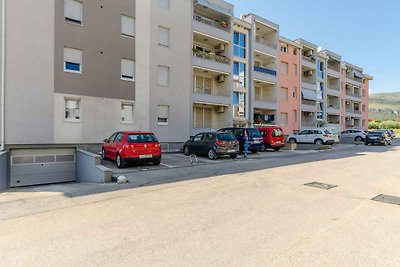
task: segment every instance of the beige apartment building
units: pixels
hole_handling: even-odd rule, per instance
[[[44,178],[43,182],[64,181],[73,174],[76,161],[75,149],[83,147],[98,152],[102,141],[116,131],[131,130],[153,131],[162,143],[164,149],[176,149],[192,135],[202,131],[208,131],[230,126],[251,126],[288,123],[288,119],[279,117],[295,110],[287,106],[280,111],[281,97],[279,75],[282,69],[280,57],[281,40],[298,49],[299,80],[288,84],[299,86],[296,101],[295,125],[287,129],[335,124],[351,127],[364,127],[368,119],[368,82],[372,77],[365,75],[361,68],[342,61],[341,57],[327,50],[320,51],[316,45],[302,39],[291,41],[280,37],[279,25],[254,14],[247,14],[235,19],[233,5],[222,0],[45,0],[41,1],[1,0],[1,58],[0,123],[1,151],[7,151],[7,165],[8,187],[25,184],[17,177]]]

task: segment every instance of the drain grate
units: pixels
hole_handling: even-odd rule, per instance
[[[400,205],[400,197],[393,196],[380,194],[381,195],[375,196],[377,197],[372,198],[372,200],[381,202],[386,203],[398,205]]]
[[[304,185],[317,188],[328,190],[333,188],[337,187],[337,185],[333,185],[324,183],[316,182],[315,181],[313,182],[304,184]]]

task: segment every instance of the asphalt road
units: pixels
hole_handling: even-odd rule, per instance
[[[397,166],[400,159],[400,146],[386,147],[344,146],[336,151],[318,152],[307,154],[293,154],[275,158],[257,158],[183,168],[174,168],[132,173],[131,184],[103,186],[103,192],[65,190],[64,195],[49,191],[64,188],[59,186],[20,190],[0,195],[0,204],[24,208],[24,195],[53,196],[54,201],[47,201],[45,205],[64,203],[60,207],[41,212],[0,220],[0,266],[167,266],[289,266],[399,266],[400,232],[400,206],[370,200],[381,193],[400,197],[400,176]],[[315,181],[336,185],[334,189],[326,190],[303,185]]]

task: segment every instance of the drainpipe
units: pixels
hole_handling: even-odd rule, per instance
[[[1,75],[0,96],[1,100],[0,107],[0,115],[1,113],[0,122],[0,126],[1,130],[0,137],[0,151],[4,151],[5,141],[5,88],[5,28],[6,30],[5,25],[6,21],[5,16],[6,0],[2,0],[1,6],[2,10],[2,29],[1,42],[2,46],[1,53]]]

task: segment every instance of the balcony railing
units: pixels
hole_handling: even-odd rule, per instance
[[[210,95],[217,96],[229,96],[229,93],[228,93],[223,90],[219,88],[211,87],[203,87],[197,86],[194,88],[194,92],[200,94]]]
[[[265,45],[275,49],[277,49],[277,44],[275,42],[266,40],[261,38],[257,38],[255,39],[256,43],[257,43]]]
[[[327,68],[333,70],[337,72],[340,72],[340,67],[337,66],[327,65]]]
[[[354,94],[356,93],[346,91],[346,93],[345,94],[349,96],[353,96],[359,98],[361,98],[361,95],[359,94]]]
[[[310,100],[302,99],[301,103],[304,105],[307,105],[316,107],[316,101]]]
[[[363,81],[363,79],[358,77],[354,77],[350,75],[347,75],[346,78],[352,80],[362,83]]]
[[[230,26],[226,23],[217,21],[197,14],[193,14],[193,19],[204,24],[206,24],[213,27],[229,32],[231,31],[231,30]]]
[[[340,91],[340,87],[337,87],[329,85],[328,84],[327,89],[332,90]]]
[[[277,102],[277,98],[276,97],[262,96],[255,96],[255,101],[263,102],[268,103],[275,103]]]
[[[214,61],[225,64],[229,65],[231,64],[231,60],[229,57],[221,56],[211,53],[207,53],[202,51],[198,51],[194,50],[193,53],[193,55],[199,58],[200,58],[208,60]]]
[[[306,83],[315,85],[316,84],[316,80],[311,79],[307,78],[304,78],[303,76],[302,81]]]
[[[340,107],[338,106],[332,105],[330,104],[329,103],[327,108],[329,109],[336,110],[340,110]]]
[[[267,74],[274,76],[278,75],[276,74],[278,73],[274,70],[269,69],[257,66],[254,66],[254,71],[255,71]]]
[[[303,56],[302,55],[302,59],[311,63],[316,63],[316,60],[309,57]]]

